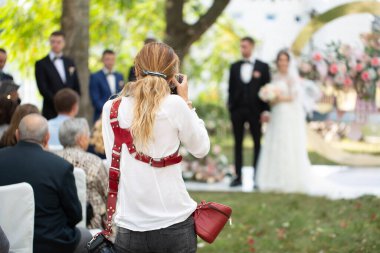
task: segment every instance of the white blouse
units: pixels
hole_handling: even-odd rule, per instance
[[[181,163],[162,168],[156,168],[135,159],[129,153],[125,144],[123,144],[120,167],[121,173],[115,220],[116,225],[133,231],[149,231],[167,227],[185,220],[195,211],[197,203],[188,195],[182,176]],[[156,116],[153,132],[154,137],[149,144],[146,154],[154,158],[161,158],[175,153],[179,147],[180,143],[193,155],[198,158],[206,156],[210,148],[210,141],[204,123],[193,110],[190,110],[185,101],[177,95],[168,95],[162,102]],[[114,136],[109,120],[112,101],[108,101],[104,106],[102,119],[103,127],[103,136],[108,166],[111,164],[111,155]],[[121,128],[130,128],[133,116],[134,99],[130,97],[123,97],[119,109],[118,119]]]

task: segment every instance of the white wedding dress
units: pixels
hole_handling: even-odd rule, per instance
[[[298,76],[276,74],[273,79],[273,84],[277,85],[283,95],[294,97],[291,102],[283,102],[276,104],[271,107],[270,118],[264,137],[264,142],[259,156],[257,181],[259,189],[263,191],[290,192],[307,192],[309,188],[310,172],[311,167],[307,152],[306,141],[306,128],[305,113],[302,106],[300,82]]]

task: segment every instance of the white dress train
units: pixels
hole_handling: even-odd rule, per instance
[[[264,142],[259,156],[257,181],[259,189],[263,191],[289,192],[298,192],[300,193],[307,192],[309,188],[310,172],[311,168],[307,152],[306,135],[306,127],[305,114],[302,106],[301,97],[296,95],[300,93],[300,84],[297,77],[285,76],[279,74],[274,76],[273,83],[278,86],[282,94],[293,97],[293,101],[279,103],[271,107],[270,118],[264,137]]]

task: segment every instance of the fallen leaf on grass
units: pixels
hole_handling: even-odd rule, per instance
[[[342,220],[341,222],[340,220],[340,227],[345,229],[345,227],[346,229],[348,225],[346,221]]]
[[[277,232],[277,236],[279,240],[282,240],[286,238],[286,229],[284,228],[279,228],[275,231]]]
[[[358,202],[356,202],[355,205],[355,209],[361,209],[362,207],[362,203]]]

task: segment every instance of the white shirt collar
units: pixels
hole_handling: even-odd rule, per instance
[[[114,73],[114,71],[113,70],[109,71],[108,69],[104,67],[102,70],[106,76],[108,73]]]
[[[61,53],[57,55],[53,52],[51,51],[50,50],[49,55],[50,60],[52,60],[53,61],[55,57],[62,57],[63,55],[63,53]]]
[[[254,54],[252,52],[252,56],[251,54],[250,58],[243,58],[243,61],[248,61],[252,63],[253,64],[255,64],[256,58]]]

